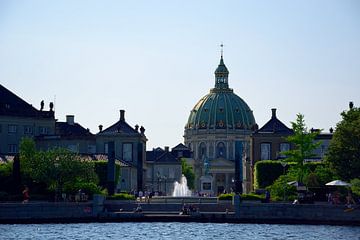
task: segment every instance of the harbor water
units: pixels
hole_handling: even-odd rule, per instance
[[[167,223],[156,222],[152,223],[92,223],[70,224],[8,224],[0,225],[0,239],[47,239],[81,239],[89,239],[93,240],[98,239],[117,239],[128,240],[137,239],[139,240],[150,239],[154,240],[159,239],[189,239],[193,240],[202,239],[239,239],[246,240],[275,239],[273,240],[288,239],[286,240],[297,239],[313,240],[322,239],[343,239],[360,240],[360,227],[352,226],[309,225],[257,224],[225,224],[203,223],[179,223],[175,222]]]

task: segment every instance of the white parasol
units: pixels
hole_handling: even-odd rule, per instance
[[[352,185],[348,183],[341,180],[336,180],[329,182],[324,185],[328,186],[350,186]]]

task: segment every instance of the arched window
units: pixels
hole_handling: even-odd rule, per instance
[[[226,147],[224,143],[223,142],[219,142],[217,145],[216,151],[218,159],[219,157],[226,158]]]
[[[206,152],[207,148],[206,150],[206,145],[203,141],[202,143],[200,143],[199,147],[199,151],[198,155],[201,160],[202,158],[207,156]]]

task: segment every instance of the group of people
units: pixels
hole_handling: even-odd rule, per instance
[[[336,192],[330,193],[327,195],[328,201],[328,203],[333,204],[337,204],[335,205],[341,204],[341,197],[339,192],[338,191],[334,191]],[[356,202],[353,197],[352,192],[353,191],[349,190],[345,199],[346,201],[346,205],[349,209],[350,208],[354,205],[356,205]]]
[[[199,210],[198,209],[195,205],[192,205],[184,204],[181,210],[180,215],[190,215],[191,212],[195,212]]]

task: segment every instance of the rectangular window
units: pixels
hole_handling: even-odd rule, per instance
[[[95,154],[96,152],[96,146],[94,145],[88,145],[88,153],[91,154]]]
[[[271,144],[269,143],[261,143],[260,147],[261,155],[261,160],[270,160],[271,158],[271,153],[270,148],[271,150]]]
[[[8,125],[8,133],[16,133],[17,131],[17,125]]]
[[[25,125],[24,128],[24,134],[32,134],[33,132],[33,127],[28,125]]]
[[[17,153],[18,152],[18,148],[17,144],[9,144],[8,147],[8,152],[11,153]]]
[[[280,147],[279,151],[280,150],[279,154],[279,158],[284,158],[287,156],[281,152],[288,151],[290,150],[290,144],[288,143],[280,143]]]
[[[68,145],[67,148],[68,150],[75,153],[78,152],[78,145],[74,144],[70,144],[72,145]]]
[[[123,143],[123,160],[126,161],[132,161],[133,159],[133,150],[132,143]]]
[[[40,135],[44,135],[48,134],[48,128],[46,127],[39,127],[39,133]]]
[[[107,154],[108,154],[108,143],[105,143],[104,146],[104,153]]]
[[[173,168],[169,168],[169,178],[173,179],[174,177],[175,179],[175,169]]]

